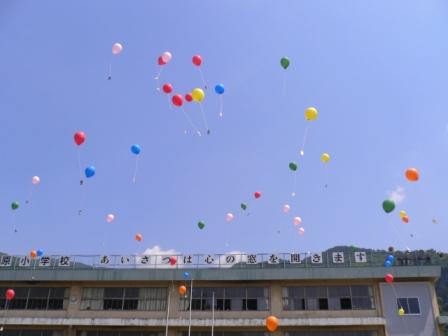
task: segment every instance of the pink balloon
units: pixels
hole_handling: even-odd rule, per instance
[[[166,63],[168,63],[172,58],[172,54],[169,52],[168,51],[164,52],[161,56],[162,60]]]
[[[111,223],[114,219],[114,215],[112,214],[108,214],[106,217],[106,221],[109,223]]]
[[[295,216],[293,222],[295,226],[300,226],[302,222],[302,219],[301,218],[297,216],[296,218]]]
[[[227,213],[226,216],[226,220],[227,222],[231,222],[234,218],[234,215],[231,213]]]
[[[117,55],[121,53],[123,49],[122,45],[119,43],[115,43],[112,47],[112,53],[115,55]]]
[[[32,179],[32,183],[33,185],[37,185],[40,184],[40,177],[38,176],[33,176]]]
[[[284,213],[288,213],[289,212],[291,208],[290,205],[286,204],[283,206],[283,211]]]
[[[305,229],[302,227],[301,226],[298,230],[298,233],[303,236],[305,233]]]

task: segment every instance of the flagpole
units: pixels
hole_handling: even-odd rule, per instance
[[[193,279],[191,279],[190,290],[190,299],[189,316],[189,323],[188,332],[188,336],[191,336],[191,325],[192,307],[193,289]]]
[[[215,310],[214,306],[215,296],[215,292],[213,292],[212,295],[212,321],[211,336],[214,336],[214,331],[215,315]]]
[[[166,325],[165,336],[168,336],[169,320],[170,303],[171,291],[171,286],[169,286],[168,289],[168,295],[167,308],[166,321]]]

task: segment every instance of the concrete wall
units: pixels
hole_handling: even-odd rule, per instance
[[[436,318],[436,313],[433,308],[433,297],[429,282],[409,283],[395,282],[391,284],[382,283],[380,286],[384,315],[386,319],[386,336],[439,336]],[[411,298],[416,297],[419,299],[421,315],[412,315],[398,316],[397,297],[406,297]]]

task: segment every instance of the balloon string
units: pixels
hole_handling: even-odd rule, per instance
[[[3,332],[5,323],[6,323],[6,319],[8,310],[8,306],[9,300],[6,300],[5,308],[2,319],[2,324],[0,330],[0,332]]]
[[[282,89],[282,96],[285,97],[286,93],[286,72],[283,73]]]
[[[324,187],[326,188],[328,187],[328,183],[329,175],[327,164],[326,163],[324,168],[325,172],[325,176],[324,181],[325,183]]]
[[[403,247],[407,250],[410,247],[406,245],[404,241],[401,237],[401,235],[399,235],[399,233],[394,223],[392,222],[391,224],[398,239],[401,243]]]
[[[204,86],[204,89],[207,90],[207,84],[204,77],[203,73],[200,67],[199,68],[198,67],[201,78],[202,81]]]
[[[31,198],[33,194],[33,190],[32,188],[28,194],[28,196],[26,200],[25,199],[25,204],[29,204],[31,200]]]
[[[203,103],[199,103],[201,114],[206,130],[207,130],[207,134],[211,133],[210,132],[210,131],[206,117],[204,111],[202,104]]]
[[[160,68],[158,72],[154,78],[156,81],[156,90],[159,91],[160,91],[160,77],[162,73],[163,69],[163,68],[161,65]]]
[[[391,286],[395,296],[395,298],[400,308],[398,309],[402,309],[404,310],[403,306],[402,306],[400,301],[398,299],[399,297],[397,292],[393,283],[390,283]],[[406,332],[408,331],[408,327],[406,321],[402,318],[401,318],[402,324],[403,324],[405,328],[404,328]],[[395,307],[395,302],[394,305]],[[401,317],[403,316],[399,316]]]
[[[302,156],[304,155],[304,151],[306,143],[307,135],[309,126],[308,124],[305,130],[302,144],[302,146],[300,151],[300,155]]]
[[[80,185],[83,185],[82,168],[81,167],[81,157],[80,150],[78,147],[77,151],[78,165],[80,177]]]
[[[18,232],[15,221],[15,213],[13,213],[12,216],[12,224],[14,233],[17,233]],[[13,211],[15,211],[14,209]]]
[[[111,80],[112,78],[112,57],[109,63],[109,67],[108,80]]]
[[[223,99],[221,94],[220,97],[220,107],[219,116],[222,117],[223,117]]]
[[[182,111],[191,128],[199,135],[197,136],[201,136],[201,132],[198,129],[194,124],[186,112],[183,106],[181,106]]]
[[[291,194],[292,197],[295,197],[296,195],[296,187],[297,175],[298,174],[294,173],[293,184],[293,190]]]
[[[133,178],[132,180],[134,184],[136,183],[136,179],[138,171],[138,161],[139,157],[137,155],[135,163],[135,168]]]

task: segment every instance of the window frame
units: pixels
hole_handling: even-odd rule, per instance
[[[264,286],[246,286],[244,287],[197,287],[193,288],[192,307],[192,311],[213,311],[211,310],[226,312],[234,311],[242,312],[269,311],[271,302],[270,293],[270,287]],[[190,288],[188,288],[186,295],[180,296],[179,305],[179,311],[188,311],[190,306],[190,295],[189,297]],[[248,292],[252,289],[257,289],[261,290],[264,296],[255,296]],[[213,290],[216,290],[215,295],[215,299],[213,303],[211,302]],[[249,309],[248,306],[253,307],[252,303],[257,309]],[[265,302],[260,302],[261,299]],[[218,302],[220,303],[218,308]],[[219,295],[216,294],[217,291]]]
[[[376,305],[373,285],[338,285],[316,286],[301,285],[297,286],[282,286],[282,311],[319,311],[324,310],[333,311],[339,311],[376,310]],[[361,286],[367,288],[367,294],[364,296],[354,295],[354,287],[358,287]],[[365,308],[358,308],[359,305],[355,304],[356,300],[360,299],[368,299],[370,305]],[[347,287],[348,291],[342,294],[331,294],[331,289],[337,287]],[[350,309],[346,308],[342,308],[342,299],[350,299]],[[327,308],[323,309],[321,303],[323,299],[327,299]],[[305,303],[301,305],[302,309],[298,309],[296,303],[300,301]],[[337,302],[336,309],[332,303]],[[325,291],[325,296],[322,295]]]
[[[422,315],[420,301],[418,297],[396,297],[397,309],[403,308],[405,310],[405,314],[402,316],[418,316]],[[418,304],[419,313],[406,313],[406,309],[399,303],[399,300],[404,300],[402,299],[406,300],[406,303],[407,307],[409,310],[410,312],[409,299],[416,299]]]
[[[160,286],[154,287],[131,287],[82,287],[81,296],[80,310],[85,311],[92,310],[90,311],[129,312],[143,311],[150,312],[162,312],[167,310],[168,294],[169,288]],[[121,290],[121,296],[106,296],[106,289],[116,289]],[[86,295],[84,294],[92,289],[103,289],[102,293],[97,298],[94,294]],[[106,309],[106,302],[117,303],[117,308],[111,308],[109,303]],[[138,291],[136,295],[128,295],[129,289]],[[147,293],[148,289],[153,291],[153,293]],[[118,303],[121,306],[118,308]]]

